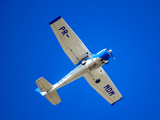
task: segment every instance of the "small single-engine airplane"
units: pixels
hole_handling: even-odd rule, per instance
[[[114,57],[111,52],[113,50],[109,50],[106,48],[102,50],[96,54],[91,54],[91,53],[83,43],[80,39],[69,26],[63,19],[61,16],[59,16],[51,22],[49,23],[58,40],[64,51],[73,63],[73,64],[78,66],[63,78],[57,83],[53,85],[51,84],[46,80],[42,77],[37,80],[36,83],[39,87],[35,90],[44,96],[54,105],[55,105],[61,102],[61,100],[56,90],[61,87],[83,76],[92,87],[105,99],[112,105],[119,100],[122,99],[122,96],[113,83],[110,79],[109,77],[101,66],[108,63],[108,61],[111,56],[114,58]]]

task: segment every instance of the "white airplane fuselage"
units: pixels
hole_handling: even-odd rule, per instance
[[[57,83],[53,85],[53,88],[49,91],[47,92],[50,93],[52,91],[57,89],[77,79],[81,77],[87,73],[88,73],[100,67],[106,62],[103,61],[107,61],[108,64],[108,59],[110,58],[110,54],[106,51],[108,50],[106,50],[105,49],[101,51],[92,57],[85,60],[85,59],[81,61],[80,62],[76,68],[74,69],[63,78]]]

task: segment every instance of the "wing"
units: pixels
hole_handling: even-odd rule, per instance
[[[104,99],[106,99],[109,103],[113,105],[116,102],[122,98],[123,98],[122,96],[113,83],[109,77],[103,69],[101,66],[100,68],[99,68],[95,70],[90,73],[85,74],[84,76],[87,81],[100,95],[104,97]],[[95,82],[96,79],[100,79],[100,82],[98,83]]]
[[[59,16],[59,17],[56,18],[56,19],[49,23],[58,40],[64,51],[74,64],[76,64],[80,61],[87,56],[87,53],[90,54],[90,52],[83,43],[80,39],[69,26],[63,19],[63,18]]]

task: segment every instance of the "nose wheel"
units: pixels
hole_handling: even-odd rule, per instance
[[[98,79],[94,82],[99,83],[100,81],[100,79]]]
[[[104,60],[103,58],[102,63],[108,64],[109,61],[108,60]]]

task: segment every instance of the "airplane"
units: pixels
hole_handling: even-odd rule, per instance
[[[110,50],[106,48],[102,50],[96,54],[92,54],[80,39],[69,26],[64,20],[61,16],[60,16],[55,19],[49,23],[50,26],[57,38],[62,48],[67,55],[76,67],[58,82],[57,83],[53,85],[47,81],[47,80],[42,77],[37,80],[36,83],[38,87],[36,90],[38,92],[43,96],[44,96],[54,105],[56,105],[61,102],[61,100],[56,90],[69,83],[83,76],[92,87],[106,100],[112,105],[116,103],[118,101],[123,98],[121,94],[116,87],[102,67],[104,64],[108,64],[108,61],[111,56],[114,58],[114,57],[111,52],[113,50]]]

